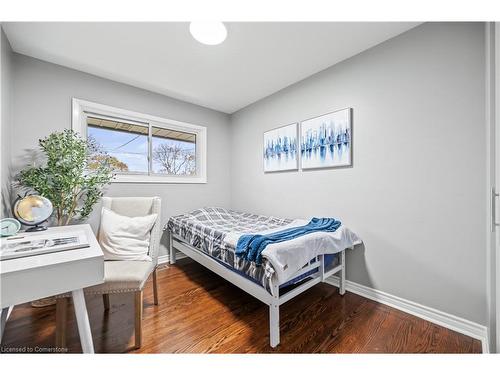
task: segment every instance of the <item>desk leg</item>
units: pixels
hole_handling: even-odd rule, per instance
[[[0,328],[0,342],[1,342],[3,335],[5,327],[8,314],[9,310],[9,306],[5,308],[1,309]]]
[[[86,307],[83,290],[81,289],[72,291],[72,294],[78,328],[83,353],[93,354],[94,350],[90,326]]]

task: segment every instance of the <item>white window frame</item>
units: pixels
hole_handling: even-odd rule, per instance
[[[137,122],[149,126],[150,132],[153,127],[165,128],[179,131],[191,133],[196,135],[196,176],[183,176],[155,174],[150,171],[150,174],[135,173],[123,174],[117,173],[115,178],[111,183],[173,183],[196,184],[202,184],[207,182],[207,128],[203,126],[159,117],[92,102],[80,99],[72,98],[72,129],[86,139],[87,129],[87,116],[110,117],[119,120]],[[151,148],[148,151],[148,161],[151,156]]]

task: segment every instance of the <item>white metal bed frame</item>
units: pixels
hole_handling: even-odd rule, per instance
[[[310,263],[288,279],[287,282],[307,272],[318,268],[318,271],[308,276],[310,279],[280,296],[279,293],[279,285],[272,285],[272,295],[263,287],[237,273],[232,271],[217,261],[213,258],[188,244],[180,237],[169,231],[169,250],[170,254],[169,258],[170,264],[174,264],[176,260],[175,248],[189,257],[217,274],[238,287],[269,306],[270,346],[274,348],[280,343],[279,314],[279,306],[319,283],[325,281],[325,279],[334,274],[339,273],[339,291],[340,295],[345,295],[345,250],[340,252],[340,264],[326,272],[324,265],[324,255],[318,256],[313,263]]]

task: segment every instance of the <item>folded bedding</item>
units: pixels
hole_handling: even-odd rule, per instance
[[[267,234],[244,234],[239,237],[236,247],[236,255],[244,258],[250,261],[254,262],[258,265],[262,265],[262,253],[269,244],[278,243],[290,240],[315,232],[333,232],[337,230],[341,224],[340,222],[332,218],[312,218],[310,222],[305,225],[284,229]]]
[[[263,265],[265,262],[272,266],[274,276],[280,285],[299,271],[307,263],[319,255],[336,254],[346,249],[351,249],[355,246],[361,244],[361,240],[357,235],[344,225],[340,224],[336,230],[326,232],[316,231],[284,241],[268,244],[262,252]],[[224,239],[227,247],[236,249],[239,239],[245,234],[232,232],[226,235]],[[278,229],[281,231],[307,225],[311,220],[300,219],[296,219]],[[278,230],[275,228],[259,232],[262,236],[275,233]]]
[[[294,220],[269,216],[258,215],[213,207],[208,207],[170,218],[165,228],[183,239],[191,245],[233,268],[244,273],[270,291],[272,283],[282,284],[297,273],[312,259],[321,254],[335,254],[345,249],[353,247],[362,242],[353,232],[336,220],[300,219]],[[244,251],[242,245],[238,251],[238,243],[241,239],[242,244],[253,244]],[[314,230],[313,227],[326,229],[322,231]],[[248,250],[253,251],[249,257]]]

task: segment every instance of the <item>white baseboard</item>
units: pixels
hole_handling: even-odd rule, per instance
[[[166,254],[158,257],[158,264],[164,264],[169,263],[170,258],[169,255],[170,254]],[[186,255],[180,252],[177,252],[176,256],[176,260],[182,259],[188,257]]]
[[[488,334],[487,327],[479,324],[417,303],[350,281],[346,280],[346,289],[351,292],[372,300],[392,307],[418,317],[449,329],[466,335],[481,341],[483,353],[489,353]],[[338,276],[331,276],[325,282],[338,287]]]

